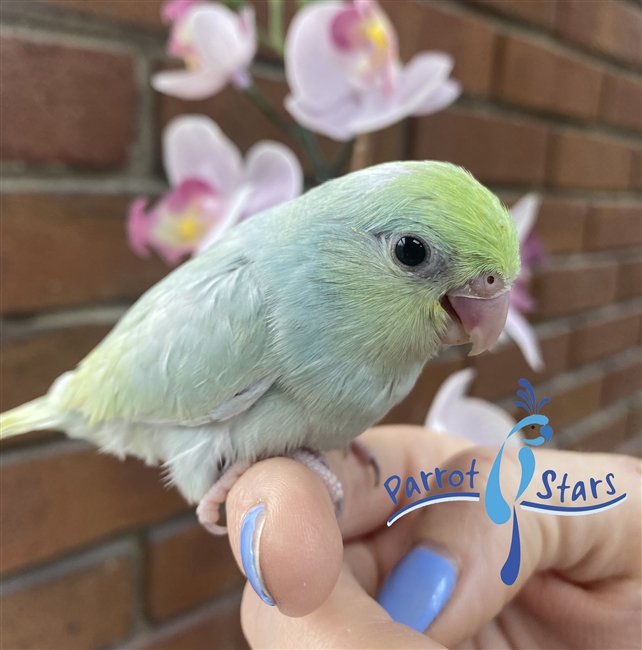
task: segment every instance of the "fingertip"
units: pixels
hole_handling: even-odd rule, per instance
[[[231,491],[226,504],[230,541],[235,557],[258,596],[267,604],[275,604],[281,612],[289,616],[303,616],[317,609],[331,593],[341,569],[343,544],[334,513],[334,507],[322,482],[309,470],[293,460],[285,458],[273,458],[254,465],[240,478]]]

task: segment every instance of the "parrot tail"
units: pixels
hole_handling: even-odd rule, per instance
[[[55,429],[62,424],[61,414],[51,403],[49,396],[46,395],[8,411],[0,415],[0,439],[25,433],[35,430]]]

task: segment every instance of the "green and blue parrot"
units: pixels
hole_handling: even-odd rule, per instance
[[[511,285],[520,270],[518,237],[511,216],[498,199],[464,170],[451,164],[427,161],[384,163],[326,183],[293,200],[246,220],[201,255],[185,263],[145,293],[98,346],[79,365],[56,380],[47,395],[0,415],[2,438],[37,429],[57,429],[92,442],[116,456],[135,455],[149,464],[163,463],[172,482],[190,502],[199,503],[199,518],[211,530],[217,532],[218,509],[235,477],[256,459],[289,454],[313,466],[321,451],[344,446],[376,422],[409,393],[426,362],[444,345],[472,343],[471,355],[480,353],[495,343],[505,324]]]

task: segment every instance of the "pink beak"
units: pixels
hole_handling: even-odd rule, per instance
[[[483,274],[462,286],[447,293],[441,301],[442,306],[450,317],[447,329],[441,340],[446,345],[458,345],[472,342],[471,356],[482,353],[496,342],[503,330],[506,320],[510,299],[510,288],[498,274]]]

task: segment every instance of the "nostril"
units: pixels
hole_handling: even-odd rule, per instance
[[[489,284],[493,284],[495,281],[494,275],[493,277],[492,275],[487,278],[487,283]]]

